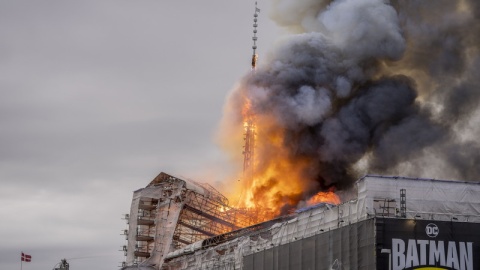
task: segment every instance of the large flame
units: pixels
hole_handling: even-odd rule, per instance
[[[308,200],[307,204],[308,206],[317,204],[321,203],[325,203],[338,204],[341,202],[339,197],[332,191],[329,191],[325,192],[319,192]]]
[[[266,220],[289,212],[300,206],[317,204],[323,202],[337,204],[341,201],[332,189],[315,193],[319,190],[318,183],[312,183],[305,180],[304,174],[309,168],[313,161],[306,156],[292,156],[290,151],[286,147],[289,142],[285,140],[287,131],[272,117],[267,114],[255,115],[252,111],[252,104],[248,98],[243,98],[244,102],[241,108],[241,121],[237,124],[242,126],[245,133],[249,127],[254,129],[255,151],[254,163],[251,172],[244,172],[234,193],[230,196],[233,201],[238,201],[237,206],[257,211],[259,215],[259,221]],[[238,145],[239,150],[243,145]]]

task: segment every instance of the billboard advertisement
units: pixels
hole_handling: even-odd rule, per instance
[[[476,223],[439,221],[431,220],[417,220],[389,219],[378,219],[376,223],[377,259],[377,269],[404,270],[476,270],[480,269],[480,224]]]

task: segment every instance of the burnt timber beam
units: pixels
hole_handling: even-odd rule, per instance
[[[216,235],[212,233],[204,230],[200,228],[194,226],[186,223],[182,221],[180,221],[177,223],[192,230],[194,230],[203,234],[204,235],[211,237],[215,236]]]
[[[204,212],[200,210],[190,206],[187,204],[185,204],[184,209],[185,209],[199,215],[204,217],[213,221],[232,228],[232,230],[236,230],[241,229],[234,224]]]

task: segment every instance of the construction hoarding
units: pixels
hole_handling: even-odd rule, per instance
[[[371,219],[328,231],[309,237],[294,241],[290,243],[277,246],[245,256],[243,266],[243,270],[295,270],[302,269],[321,270],[344,269],[351,269],[366,270],[375,269],[375,258],[374,254],[375,244],[374,219]]]
[[[244,257],[243,264],[243,270],[296,270],[300,269],[305,270],[375,269],[408,270],[480,270],[480,224],[464,222],[386,218],[377,218],[363,221],[328,231],[309,237],[297,240],[290,243],[255,252]]]

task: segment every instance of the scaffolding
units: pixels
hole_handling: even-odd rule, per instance
[[[475,242],[480,222],[480,183],[442,180],[367,175],[358,181],[355,187],[345,193],[344,202],[338,205],[323,204],[298,210],[290,216],[286,216],[210,238],[170,253],[165,258],[160,270],[239,269],[250,270],[267,269],[388,269],[388,255],[385,250],[392,251],[393,239],[415,239],[410,241],[432,241],[425,228],[436,225],[443,234],[436,236],[435,241],[441,243],[444,254],[451,253],[452,258],[456,256],[455,245],[451,245],[452,249],[443,246],[446,241],[455,243]],[[405,249],[397,252],[403,256],[409,256],[410,252]],[[474,260],[470,269],[480,269]],[[473,250],[471,254],[480,249]]]
[[[124,258],[125,259],[121,262],[121,266],[119,267],[124,267],[126,264],[127,250],[128,232],[129,218],[129,214],[125,214],[123,218],[121,219],[125,220],[127,228],[123,230],[122,236],[123,235],[125,235],[125,240],[126,244],[122,246],[120,251],[123,252]]]
[[[155,231],[155,219],[157,211],[156,210],[158,203],[158,199],[146,198],[141,198],[138,208],[137,224],[136,233],[136,242],[135,249],[134,253],[137,258],[149,258],[153,249],[154,245]]]
[[[127,236],[128,246],[123,248],[127,255],[126,265],[157,264],[162,261],[165,255],[170,252],[202,240],[250,226],[259,220],[254,212],[250,212],[244,209],[237,209],[230,206],[227,198],[208,184],[178,178],[162,172],[143,189],[135,191],[129,218],[129,230],[124,230]]]

